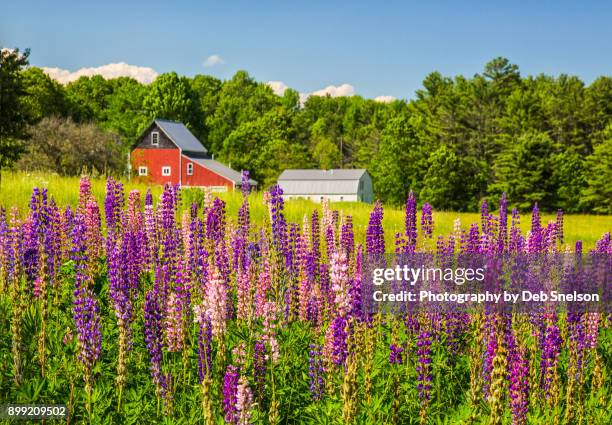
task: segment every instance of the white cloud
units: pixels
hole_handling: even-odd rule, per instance
[[[383,96],[378,96],[374,98],[375,101],[385,103],[389,103],[394,101],[398,99],[393,96],[385,95],[381,95]]]
[[[272,90],[275,94],[279,96],[283,96],[284,92],[289,88],[284,82],[280,81],[269,81],[267,84]]]
[[[221,65],[225,63],[224,59],[220,56],[216,54],[209,56],[204,62],[204,66],[207,67],[212,67],[217,65]]]
[[[66,84],[76,80],[82,76],[89,76],[100,75],[106,79],[110,79],[124,76],[131,77],[144,84],[148,84],[155,80],[159,74],[153,69],[149,67],[141,67],[122,62],[118,63],[113,63],[97,67],[83,68],[73,72],[64,69],[44,67],[42,69],[45,73],[62,84]]]
[[[347,83],[337,86],[331,85],[323,89],[312,92],[310,95],[315,96],[324,96],[329,95],[332,97],[353,96],[355,94],[355,90],[353,86]]]

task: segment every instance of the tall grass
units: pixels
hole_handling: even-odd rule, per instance
[[[0,205],[6,209],[16,206],[23,216],[28,206],[33,187],[47,188],[57,204],[61,206],[77,204],[79,191],[79,177],[65,177],[48,173],[3,172],[0,188]],[[594,246],[595,242],[604,233],[612,230],[612,216],[590,215],[566,215],[564,222],[565,243],[573,244],[578,240],[582,240],[586,248]],[[463,227],[467,228],[472,223],[479,223],[481,216],[477,213],[466,213],[434,211],[435,234],[448,234],[452,231],[455,219],[459,218]],[[343,215],[352,215],[356,234],[364,236],[372,205],[354,202],[331,203],[333,208],[339,210]],[[387,250],[392,251],[395,233],[404,231],[404,209],[385,206],[383,223],[386,233]],[[286,202],[285,215],[289,221],[300,223],[306,213],[310,215],[316,208],[320,213],[321,205],[311,201],[298,199]],[[261,192],[252,194],[250,199],[251,217],[254,223],[261,223],[266,217],[268,213],[263,201]],[[242,201],[241,193],[237,192],[215,194],[226,202],[228,215],[235,218]],[[127,192],[137,190],[144,194],[150,186],[155,199],[162,193],[162,187],[158,185],[151,186],[133,181],[123,181]],[[204,196],[199,189],[188,189],[183,192],[184,207],[194,201],[200,203]],[[102,179],[92,179],[92,192],[103,205],[106,181]],[[530,226],[530,214],[522,214],[521,219],[521,229],[526,232]],[[544,224],[556,218],[553,214],[542,214],[542,220]],[[496,200],[490,200],[492,208]]]

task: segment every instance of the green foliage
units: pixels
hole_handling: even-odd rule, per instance
[[[589,85],[572,75],[522,77],[517,66],[505,58],[496,58],[485,65],[482,72],[469,78],[462,76],[448,77],[436,72],[428,74],[413,100],[384,103],[356,96],[347,97],[311,96],[304,100],[296,90],[288,89],[278,97],[267,84],[256,81],[245,71],[238,71],[230,80],[222,81],[211,76],[199,75],[190,78],[171,73],[162,74],[152,84],[144,85],[128,77],[106,80],[100,76],[83,77],[65,86],[58,85],[36,67],[24,69],[28,57],[4,54],[3,59],[12,63],[3,67],[1,126],[14,128],[14,136],[1,135],[0,165],[7,166],[19,156],[20,139],[26,138],[27,126],[50,116],[70,117],[74,122],[94,124],[119,136],[124,154],[153,117],[183,121],[213,155],[237,169],[248,169],[263,189],[274,181],[285,168],[366,168],[372,176],[376,197],[387,203],[402,204],[411,188],[441,208],[477,210],[475,199],[499,194],[505,189],[522,209],[539,199],[542,208],[554,211],[558,208],[574,212],[604,212],[610,209],[603,176],[608,175],[600,164],[605,155],[605,145],[610,136],[606,129],[612,124],[612,77],[602,75]]]
[[[17,49],[12,50],[2,48],[0,52],[0,170],[16,161],[21,155],[23,151],[23,144],[20,140],[28,137],[27,126],[30,119],[28,106],[24,100],[26,93],[24,78],[21,72],[28,64],[29,49],[22,53]]]
[[[585,166],[588,183],[588,187],[584,190],[582,202],[587,205],[591,206],[594,212],[606,214],[612,214],[612,125],[607,130],[607,136],[604,141],[595,147],[594,153],[587,158]]]
[[[70,119],[53,117],[43,119],[31,128],[31,140],[27,147],[27,154],[22,157],[17,165],[21,169],[31,171],[48,171],[70,176],[78,176],[84,173],[95,175],[121,175],[127,159],[121,152],[121,147],[118,137],[114,134],[102,130],[94,123],[75,123]]]
[[[545,133],[527,133],[520,137],[503,152],[499,156],[494,165],[497,182],[491,188],[497,193],[505,192],[513,203],[517,204],[520,209],[527,209],[536,202],[544,209],[550,210],[555,204],[554,196],[555,192],[552,178],[554,165],[551,159],[554,151],[553,142]]]
[[[420,197],[433,205],[436,209],[460,211],[477,208],[476,201],[486,186],[486,178],[481,171],[486,168],[474,158],[460,158],[451,150],[443,145],[431,154],[428,160],[428,168],[423,180]],[[456,197],[456,192],[466,195],[461,198]]]

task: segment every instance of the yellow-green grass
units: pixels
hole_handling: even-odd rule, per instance
[[[7,209],[16,206],[23,215],[26,211],[33,187],[46,188],[59,206],[78,204],[79,177],[64,177],[47,173],[3,172],[0,187],[0,205]],[[597,240],[605,233],[612,231],[612,216],[592,215],[565,215],[564,224],[565,241],[572,245],[578,240],[582,240],[586,248],[592,248]],[[352,215],[357,241],[363,242],[372,204],[342,202],[330,204],[331,208],[339,210],[342,215]],[[453,230],[454,220],[459,217],[463,228],[468,228],[471,223],[479,223],[481,216],[477,213],[465,213],[434,211],[433,215],[435,228],[434,234],[447,235]],[[399,208],[385,207],[383,222],[388,251],[392,250],[395,232],[402,232],[404,228],[404,211]],[[305,214],[311,215],[314,209],[322,209],[320,204],[305,200],[290,200],[285,203],[285,213],[288,221],[301,223]],[[250,210],[252,223],[262,223],[269,214],[263,203],[261,192],[250,194]],[[227,203],[227,214],[234,220],[242,201],[240,192],[215,194]],[[92,183],[92,191],[102,207],[105,194],[105,180],[93,178]],[[138,189],[143,195],[149,187],[146,184],[123,180],[127,192]],[[200,190],[189,189],[184,192],[183,197],[186,203],[203,197]],[[521,228],[525,233],[530,227],[530,214],[522,214],[521,219]],[[154,184],[151,189],[155,199],[162,193],[162,187]],[[543,224],[555,219],[554,215],[542,214]]]

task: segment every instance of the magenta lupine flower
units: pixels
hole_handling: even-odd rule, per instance
[[[413,192],[414,191],[410,191],[406,204],[405,217],[405,225],[406,245],[407,252],[415,252],[417,239],[417,209],[416,198]]]
[[[544,392],[546,398],[550,398],[550,385],[552,381],[554,370],[557,366],[559,356],[562,344],[562,340],[559,329],[556,325],[552,324],[546,328],[542,345],[542,349],[540,366],[541,372],[541,387]]]
[[[485,355],[483,362],[483,392],[486,398],[489,396],[489,390],[491,383],[491,376],[493,369],[493,362],[498,348],[497,339],[497,334],[495,326],[490,320],[487,321],[489,330],[488,339],[486,348]]]
[[[256,286],[255,301],[255,312],[257,317],[262,317],[264,313],[264,307],[266,303],[267,299],[267,293],[271,287],[271,283],[270,264],[267,258],[262,265],[262,269],[258,278],[258,285]]]
[[[424,203],[422,207],[421,223],[421,227],[424,237],[431,238],[433,233],[433,229],[434,223],[433,224],[432,206],[428,203]]]
[[[250,425],[251,410],[253,407],[253,395],[251,390],[248,384],[248,380],[243,376],[241,376],[238,381],[236,401],[237,419],[237,425]]]
[[[259,340],[254,343],[253,362],[253,377],[255,385],[256,398],[261,401],[265,396],[266,375],[267,369],[267,359],[265,343],[263,340]]]
[[[238,370],[235,366],[230,364],[227,368],[224,376],[223,385],[223,399],[222,404],[226,422],[237,425],[239,416],[237,406],[237,399],[239,374]]]
[[[210,274],[211,278],[206,288],[206,296],[204,299],[202,307],[211,321],[212,327],[212,334],[216,337],[220,337],[225,333],[227,314],[227,307],[228,301],[226,285],[223,279],[216,268]]]
[[[429,400],[431,388],[431,384],[430,383],[432,379],[431,370],[431,365],[432,361],[431,354],[431,346],[432,342],[431,337],[431,333],[427,331],[422,331],[417,338],[417,357],[418,355],[416,370],[418,375],[417,378],[418,385],[417,386],[419,397],[423,400]]]
[[[374,206],[373,210],[370,215],[369,224],[366,233],[366,250],[369,255],[381,255],[385,253],[384,229],[382,225],[383,213],[384,215],[382,204],[378,200]]]
[[[402,354],[403,350],[404,352],[404,348],[400,346],[395,344],[391,344],[389,347],[390,351],[389,356],[389,363],[392,364],[401,364],[403,363]]]
[[[343,252],[338,252],[333,254],[331,261],[330,278],[332,286],[332,290],[335,294],[335,303],[339,315],[344,316],[351,311],[351,300],[348,282],[348,260],[346,256]]]
[[[237,320],[246,320],[250,317],[252,310],[252,304],[253,300],[251,294],[251,283],[252,269],[251,268],[244,270],[240,270],[237,272],[236,279],[237,305]]]
[[[312,398],[316,401],[321,400],[324,392],[324,372],[322,354],[322,350],[320,346],[315,344],[310,344],[309,348],[309,386]]]
[[[523,350],[516,346],[513,335],[511,337],[513,341],[510,343],[508,370],[510,405],[512,412],[512,425],[523,425],[527,423],[527,418],[529,399],[529,362]]]

